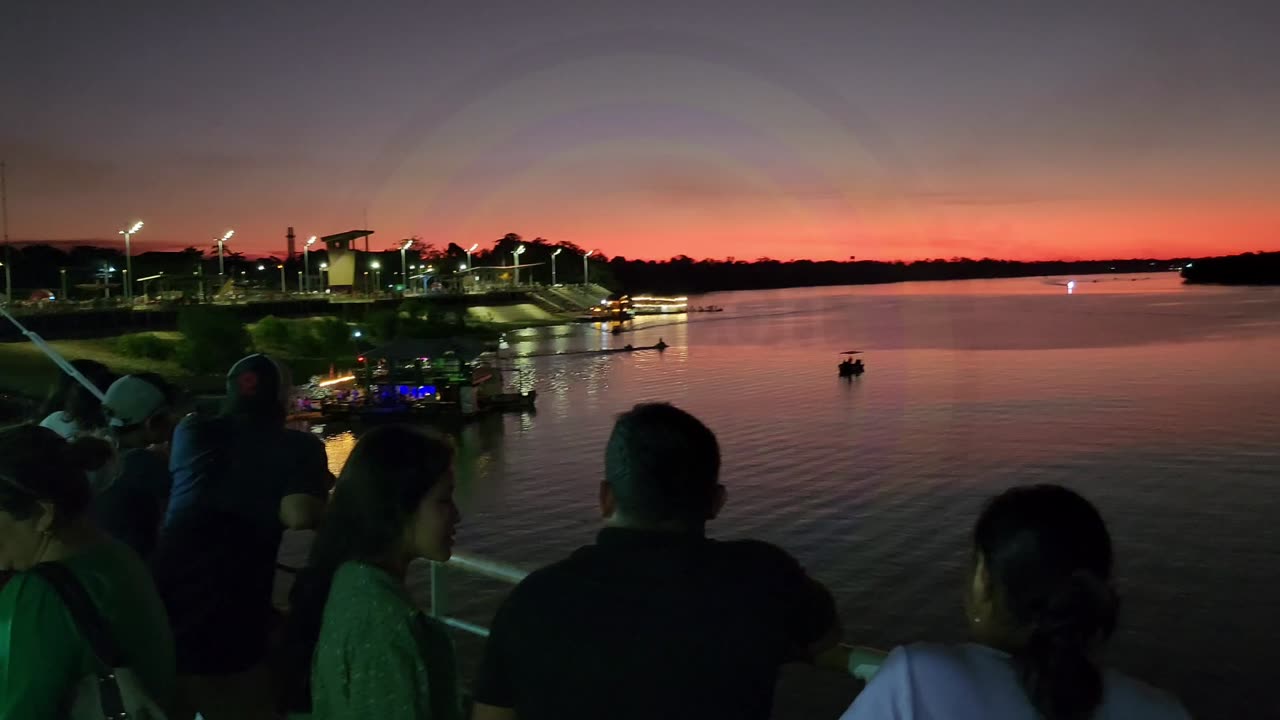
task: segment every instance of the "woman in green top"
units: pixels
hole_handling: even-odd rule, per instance
[[[92,652],[57,592],[41,577],[28,571],[39,563],[58,562],[69,568],[91,598],[122,651],[126,664],[136,673],[151,699],[166,708],[174,698],[175,666],[173,643],[165,611],[145,566],[133,551],[97,530],[86,517],[92,495],[85,469],[98,466],[111,450],[102,439],[84,437],[68,442],[48,428],[29,425],[0,431],[0,574],[10,574],[0,591],[0,720],[24,720],[60,717],[76,685],[96,667]]]
[[[460,517],[453,499],[453,448],[446,439],[415,429],[390,425],[368,432],[355,446],[337,482],[327,515],[314,543],[306,569],[299,576],[291,596],[291,612],[285,640],[285,710],[323,720],[342,718],[378,718],[382,720],[458,720],[461,716],[454,649],[442,625],[422,614],[403,585],[408,564],[417,557],[444,562],[451,556],[453,536]]]

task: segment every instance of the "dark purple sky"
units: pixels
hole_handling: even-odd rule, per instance
[[[212,237],[234,227],[241,251],[278,252],[289,224],[305,237],[369,224],[378,247],[415,233],[430,242],[486,243],[512,230],[633,257],[701,256],[842,258],[1167,256],[1280,248],[1280,105],[1280,4],[1187,2],[1008,3],[482,2],[50,2],[7,3],[0,19],[0,157],[9,163],[11,236],[18,239],[108,238],[132,219],[146,220],[139,247],[208,246]]]

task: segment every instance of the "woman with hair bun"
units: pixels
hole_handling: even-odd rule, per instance
[[[66,441],[53,430],[31,424],[0,431],[0,574],[10,574],[0,591],[0,720],[62,717],[76,684],[96,667],[94,652],[59,593],[37,566],[57,564],[80,585],[117,643],[125,666],[134,672],[150,698],[165,708],[172,700],[175,678],[173,641],[163,606],[146,567],[131,549],[100,532],[87,516],[93,496],[85,469],[99,467],[112,450],[103,439],[82,436]]]
[[[1169,695],[1097,664],[1097,657],[1116,627],[1118,599],[1112,585],[1113,554],[1109,532],[1094,506],[1073,491],[1051,484],[1009,489],[989,502],[978,520],[973,533],[973,564],[966,605],[972,642],[959,645],[917,644],[896,648],[844,716],[843,720],[883,719],[1090,720],[1176,720],[1190,717],[1182,706]]]

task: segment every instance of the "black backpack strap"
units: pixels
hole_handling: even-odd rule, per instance
[[[104,716],[110,718],[127,717],[125,705],[115,675],[115,668],[122,667],[122,655],[99,611],[75,575],[63,563],[45,562],[35,566],[31,569],[54,588],[69,611],[80,633],[86,640],[101,666],[97,673],[99,698]]]
[[[121,653],[104,620],[90,597],[72,571],[65,565],[55,562],[45,562],[34,566],[32,570],[53,587],[70,613],[78,629],[99,661],[109,670],[122,665]]]

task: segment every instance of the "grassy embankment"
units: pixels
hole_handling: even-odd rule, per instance
[[[509,330],[565,323],[565,318],[557,317],[532,306],[468,307],[466,318],[452,324],[420,323],[414,327],[401,312],[398,319],[370,318],[368,322],[337,326],[338,320],[329,317],[286,320],[270,317],[245,326],[245,348],[222,348],[224,356],[207,364],[185,357],[179,348],[185,336],[180,332],[133,333],[105,338],[47,341],[67,360],[88,359],[103,363],[117,373],[156,372],[196,394],[215,394],[223,392],[225,371],[234,359],[251,350],[270,353],[289,367],[297,383],[313,375],[327,374],[331,368],[344,371],[360,349],[350,337],[350,331],[360,328],[366,346],[404,334],[442,336],[451,334],[493,336]],[[61,371],[33,342],[0,343],[0,392],[33,400],[42,397]]]

